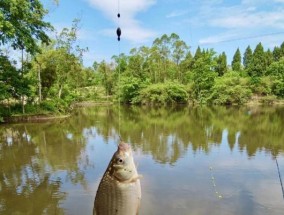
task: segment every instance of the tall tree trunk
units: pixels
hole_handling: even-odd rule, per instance
[[[41,76],[41,64],[37,64],[39,65],[38,76],[38,87],[39,99],[39,103],[41,103],[42,99],[42,91]]]
[[[24,61],[23,57],[24,58],[23,54],[24,56],[24,51],[23,50],[25,49],[22,48],[22,54],[21,59],[22,57],[21,61],[22,59],[21,72],[22,74],[21,75],[23,79],[24,67],[24,63],[23,59]],[[25,104],[24,103],[25,101],[23,93],[21,96],[22,106],[22,113],[25,114]]]
[[[60,99],[62,94],[62,89],[63,87],[61,83],[60,86],[58,94],[58,98]]]

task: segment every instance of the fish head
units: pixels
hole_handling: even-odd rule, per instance
[[[117,180],[121,182],[125,182],[129,181],[134,178],[137,177],[137,173],[136,166],[135,166],[131,148],[129,144],[125,143],[119,143],[118,148],[113,157],[112,166],[113,171],[113,175]]]

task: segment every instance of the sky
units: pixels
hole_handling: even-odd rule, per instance
[[[78,33],[78,44],[83,48],[87,46],[89,50],[84,56],[84,66],[91,66],[94,61],[100,62],[103,60],[110,61],[112,56],[121,53],[129,54],[130,49],[144,46],[151,46],[153,41],[164,34],[168,34],[175,33],[191,47],[190,50],[194,54],[198,46],[205,49],[212,48],[220,55],[223,51],[227,54],[229,65],[237,48],[243,53],[249,44],[253,50],[260,41],[266,49],[272,49],[276,46],[280,46],[284,39],[284,0],[59,0],[59,5],[56,6],[52,0],[43,0],[45,7],[49,10],[49,14],[44,19],[50,22],[56,29],[59,33],[65,27],[70,28],[74,19],[79,17],[80,21],[80,29]],[[122,31],[121,41],[117,42],[116,30],[119,26]],[[119,11],[121,15],[121,19],[116,18]]]

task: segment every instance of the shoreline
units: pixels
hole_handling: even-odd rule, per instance
[[[12,123],[27,122],[42,122],[56,120],[65,119],[71,116],[71,114],[61,115],[55,115],[51,113],[49,114],[42,114],[38,113],[40,114],[33,114],[27,115],[29,114],[21,115],[16,115],[8,117],[3,117],[4,121],[0,122],[0,126],[2,124]],[[284,106],[284,100],[279,100],[275,101],[272,103],[264,103],[259,100],[261,99],[254,99],[242,105],[228,105],[234,107],[234,106],[247,107],[271,106]],[[84,102],[79,102],[72,105],[72,109],[75,108],[91,107],[102,106],[109,106],[114,104],[114,102],[108,101],[103,102],[89,101],[82,101]],[[198,104],[192,105],[192,104],[188,106],[198,106]]]
[[[4,120],[5,121],[0,123],[1,124],[13,123],[26,122],[42,122],[56,120],[63,119],[67,118],[71,116],[70,114],[68,115],[48,115],[38,114],[34,114],[32,115],[21,115],[6,117],[3,118]]]

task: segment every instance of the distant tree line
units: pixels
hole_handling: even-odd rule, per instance
[[[260,42],[253,51],[249,45],[242,56],[240,50],[236,50],[231,65],[228,64],[226,53],[217,54],[213,49],[202,49],[198,47],[193,54],[189,47],[177,34],[165,35],[155,39],[150,47],[144,46],[132,49],[128,55],[113,56],[111,62],[94,62],[92,67],[84,68],[82,61],[83,54],[89,49],[80,47],[77,42],[77,37],[80,20],[75,19],[71,28],[65,28],[52,39],[49,32],[54,32],[52,25],[48,22],[44,21],[44,17],[48,12],[39,0],[2,0],[0,6],[0,118],[18,113],[39,113],[64,112],[69,109],[73,102],[88,100],[103,101],[108,100],[131,104],[157,104],[161,105],[177,103],[232,104],[242,104],[248,101],[253,97],[261,98],[264,102],[272,103],[275,99],[284,97],[284,42],[272,50],[265,50]],[[17,60],[10,51],[11,47],[21,55]]]
[[[97,72],[104,75],[103,82],[107,94],[116,95],[122,102],[134,104],[154,104],[183,103],[191,102],[195,103],[218,104],[243,104],[250,100],[252,96],[261,98],[263,102],[272,103],[275,99],[284,97],[284,41],[278,48],[277,46],[272,50],[265,50],[260,42],[253,51],[249,45],[246,49],[242,57],[239,47],[235,52],[231,64],[228,64],[226,53],[224,52],[218,55],[213,49],[202,49],[198,47],[193,55],[188,46],[177,34],[173,33],[170,35],[164,35],[159,38],[155,39],[151,47],[142,46],[131,50],[129,55],[122,54],[119,56],[112,56],[115,63],[115,68],[112,64],[108,64],[104,61],[99,64],[95,63]],[[118,72],[120,77],[120,82],[118,85]]]

